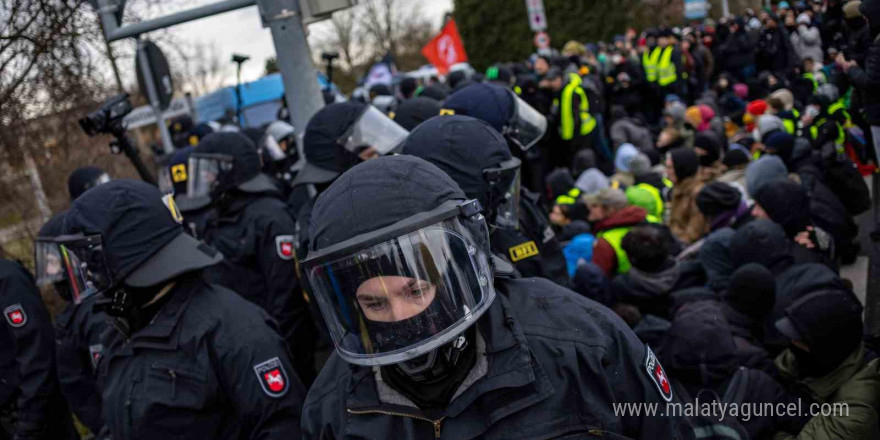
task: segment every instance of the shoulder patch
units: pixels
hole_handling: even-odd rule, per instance
[[[535,256],[539,254],[539,252],[535,242],[533,241],[529,241],[509,248],[509,252],[512,262],[517,262],[521,260]]]
[[[452,109],[441,108],[440,112],[439,113],[440,116],[447,115],[455,115],[455,111],[456,110]]]
[[[103,349],[104,349],[102,344],[97,344],[89,346],[90,357],[93,369],[97,371],[97,367],[103,354]]]
[[[13,327],[18,328],[23,327],[27,322],[27,316],[24,310],[20,304],[14,304],[4,309],[4,315],[9,325]]]
[[[292,260],[295,254],[294,245],[294,240],[293,235],[280,235],[275,237],[276,246],[276,250],[279,257],[284,260]]]
[[[279,358],[275,357],[259,364],[253,367],[261,386],[266,395],[277,398],[284,396],[289,388],[289,383],[287,374]]]
[[[671,383],[659,361],[649,346],[645,345],[646,352],[644,365],[648,376],[656,386],[662,398],[667,402],[671,402],[673,398]]]

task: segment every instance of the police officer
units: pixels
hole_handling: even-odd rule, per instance
[[[102,335],[107,328],[107,315],[102,311],[93,309],[95,297],[93,290],[85,292],[70,288],[71,284],[67,281],[66,268],[74,269],[65,258],[55,241],[55,237],[63,235],[63,223],[65,212],[54,215],[40,230],[38,239],[34,243],[35,254],[36,280],[39,286],[52,286],[54,290],[65,302],[64,308],[55,318],[55,350],[60,391],[79,420],[95,435],[100,435],[104,426],[100,392],[97,387],[95,377],[97,364],[103,354]]]
[[[71,202],[76,199],[87,190],[96,186],[111,181],[110,176],[103,170],[97,167],[89,166],[78,168],[71,173],[68,178],[68,189]]]
[[[455,182],[439,168],[419,158],[404,155],[379,158],[350,169],[318,198],[310,225],[311,247],[303,265],[337,348],[310,391],[303,412],[304,438],[564,438],[569,437],[686,438],[689,427],[679,418],[616,415],[611,404],[625,402],[659,403],[676,400],[667,378],[655,355],[608,309],[543,279],[510,279],[491,263],[488,230],[479,201],[468,200]]]
[[[184,220],[185,232],[198,239],[203,236],[207,220],[213,212],[210,195],[202,195],[190,198],[188,194],[188,188],[191,174],[189,170],[189,159],[196,147],[191,146],[179,149],[169,156],[167,162],[160,170],[159,176],[160,188],[164,194],[172,194]]]
[[[570,285],[564,257],[559,248],[556,238],[551,229],[549,234],[538,232],[538,236],[528,236],[518,211],[525,205],[519,202],[519,159],[512,157],[504,139],[485,122],[471,117],[454,115],[435,117],[425,122],[411,133],[402,146],[404,153],[422,158],[438,166],[456,181],[468,197],[479,199],[486,212],[487,221],[492,227],[492,250],[515,265],[521,275],[545,277],[563,286]]]
[[[209,196],[214,213],[206,220],[203,239],[225,255],[224,261],[206,270],[207,280],[231,289],[262,308],[277,320],[282,335],[290,347],[296,372],[304,384],[310,384],[315,375],[313,361],[315,330],[299,286],[295,262],[294,234],[295,224],[270,177],[260,173],[260,161],[256,150],[250,140],[240,133],[215,133],[203,139],[190,156],[189,163],[190,180],[188,195],[190,199]]]
[[[164,196],[154,187],[139,181],[117,180],[88,192],[75,202],[64,219],[65,236],[55,238],[60,248],[81,270],[81,276],[73,278],[71,288],[99,293],[115,328],[105,334],[104,351],[98,364],[98,382],[103,392],[104,418],[114,440],[193,438],[230,439],[251,438],[282,439],[298,437],[303,388],[293,370],[285,342],[276,331],[274,319],[236,293],[207,281],[202,270],[218,263],[224,257],[215,250],[183,233],[180,215],[170,196]]]
[[[408,134],[406,130],[375,108],[365,104],[354,102],[333,103],[321,109],[309,120],[304,134],[303,147],[306,163],[293,182],[294,187],[305,185],[312,185],[318,195],[331,184],[341,173],[363,161],[393,152],[398,145]],[[313,198],[296,213],[297,227],[298,258],[304,259],[308,241],[307,227],[315,199]]]
[[[20,264],[0,258],[0,308],[3,312],[3,329],[0,333],[0,412],[0,438],[29,440],[77,439],[67,406],[59,391],[55,362],[54,341],[51,319],[32,277]]]
[[[261,140],[258,147],[263,167],[263,172],[274,178],[279,189],[287,201],[290,211],[294,216],[310,198],[308,188],[304,186],[293,188],[292,183],[298,172],[295,166],[298,162],[301,155],[296,132],[292,125],[283,121],[274,121],[267,126],[265,135]]]

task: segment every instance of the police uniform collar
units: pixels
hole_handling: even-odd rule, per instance
[[[173,334],[190,300],[197,290],[203,287],[199,276],[179,280],[167,295],[171,296],[167,302],[148,325],[132,336],[135,346],[142,347],[167,348],[176,348],[176,337],[168,340]]]

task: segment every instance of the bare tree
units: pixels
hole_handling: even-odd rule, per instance
[[[178,60],[176,64],[179,68],[174,70],[174,79],[178,90],[186,90],[197,96],[211,92],[223,86],[230,74],[230,65],[222,58],[220,50],[216,43],[207,43],[199,42],[191,45],[181,44],[173,45],[173,53]]]

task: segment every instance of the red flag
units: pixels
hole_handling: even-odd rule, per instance
[[[440,73],[445,75],[451,66],[457,63],[464,62],[468,60],[461,38],[454,20],[450,19],[438,35],[422,48],[422,53],[429,61],[433,65],[437,68]]]

